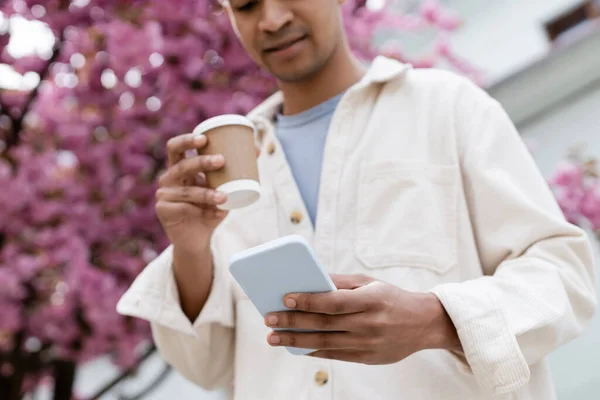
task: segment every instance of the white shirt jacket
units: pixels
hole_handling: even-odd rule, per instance
[[[313,227],[275,134],[272,120],[283,100],[278,92],[249,115],[257,125],[262,153],[258,161],[263,195],[255,205],[230,213],[212,239],[215,274],[211,294],[200,316],[192,324],[181,310],[171,264],[173,248],[168,248],[142,272],[118,304],[119,313],[149,320],[152,326],[154,338],[162,356],[187,378],[208,389],[234,382],[234,398],[240,400],[348,400],[352,399],[549,400],[556,398],[544,356],[579,335],[596,310],[595,269],[588,239],[581,229],[566,222],[550,190],[508,116],[496,101],[468,80],[445,71],[418,69],[378,56],[363,79],[345,93],[333,117],[324,152],[317,223]],[[410,291],[430,291],[438,296],[454,323],[465,353],[457,354],[441,350],[421,351],[394,365],[372,366],[289,355],[285,349],[268,346],[263,319],[229,274],[227,262],[233,253],[288,234],[299,234],[311,243],[322,264],[332,273],[347,274],[363,273]]]

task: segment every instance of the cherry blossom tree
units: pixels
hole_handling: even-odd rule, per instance
[[[107,354],[125,369],[137,363],[140,345],[149,342],[149,327],[145,322],[116,315],[115,304],[138,273],[168,244],[154,213],[155,179],[164,167],[166,141],[173,136],[191,131],[202,120],[223,113],[245,113],[275,90],[273,79],[248,58],[216,2],[205,0],[0,0],[0,62],[35,83],[32,87],[0,90],[0,394],[15,400],[49,374],[56,377],[55,398],[70,398],[76,365]],[[433,0],[425,0],[416,14],[369,9],[366,0],[348,0],[344,9],[346,26],[354,51],[365,61],[381,52],[423,68],[443,63],[477,79],[477,72],[451,52],[448,37],[461,21]],[[54,47],[47,52],[15,58],[8,50],[11,37],[11,22],[18,17],[46,24],[54,37]],[[409,59],[397,45],[384,43],[382,48],[374,47],[374,35],[380,31],[437,32],[428,54],[420,59]]]
[[[580,151],[572,151],[568,158],[559,165],[550,180],[550,184],[555,192],[558,202],[566,217],[571,222],[593,231],[600,241],[600,170],[597,159],[583,156]]]

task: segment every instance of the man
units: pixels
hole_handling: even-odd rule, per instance
[[[157,194],[157,213],[172,245],[143,271],[118,305],[121,313],[149,320],[161,355],[190,380],[208,389],[234,382],[236,399],[416,399],[479,400],[490,399],[547,400],[556,398],[544,356],[580,333],[596,308],[594,265],[585,233],[566,222],[509,118],[495,101],[467,80],[443,71],[418,70],[379,56],[366,71],[351,53],[342,27],[341,0],[232,0],[225,5],[238,35],[250,55],[277,78],[280,91],[249,115],[257,125],[261,154],[258,160],[263,194],[258,204],[226,214],[215,207],[226,198],[204,187],[201,179],[189,184],[200,173],[221,168],[227,161],[220,156],[184,158],[186,150],[204,147],[206,139],[183,135],[168,141],[169,170],[161,177]],[[340,290],[329,294],[291,294],[281,301],[301,312],[271,314],[263,320],[226,270],[231,254],[287,234],[299,234],[308,239]],[[291,356],[282,346],[319,349],[310,356]],[[320,329],[322,333],[293,333],[286,328]]]

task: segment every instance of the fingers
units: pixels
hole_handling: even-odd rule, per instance
[[[374,279],[366,275],[360,274],[354,275],[350,275],[330,274],[330,276],[335,285],[338,289],[347,289],[351,290],[365,285],[373,281]]]
[[[313,313],[334,315],[358,313],[363,312],[370,308],[372,300],[371,298],[356,290],[339,290],[325,293],[299,293],[287,295],[284,299],[284,305],[291,309]]]
[[[270,345],[321,350],[332,350],[349,349],[354,350],[363,348],[365,345],[362,337],[345,332],[294,332],[279,331],[269,333],[267,340]]]
[[[270,313],[265,319],[265,324],[271,328],[288,329],[304,329],[324,331],[347,331],[360,324],[358,314],[333,315],[327,314],[315,314],[303,312],[282,312],[280,313]]]
[[[183,159],[168,169],[166,173],[159,178],[159,186],[162,187],[178,185],[185,179],[196,179],[199,173],[220,170],[224,165],[225,161],[223,155],[212,155],[208,156],[199,156]]]
[[[176,202],[158,201],[155,206],[157,216],[165,228],[176,226],[185,223],[190,218],[198,218],[220,220],[224,218],[228,212],[211,207],[202,208],[186,202]]]
[[[205,135],[195,135],[191,133],[187,134],[184,134],[170,139],[167,143],[168,164],[169,168],[185,158],[185,152],[189,150],[200,149],[207,145],[207,139]]]
[[[207,179],[205,174],[203,173],[199,173],[195,178],[195,184],[198,186],[204,187],[207,186]]]
[[[201,207],[208,205],[215,206],[220,205],[226,202],[227,198],[226,194],[202,187],[196,186],[179,186],[175,187],[162,187],[157,190],[156,197],[157,201],[170,202],[186,202]]]

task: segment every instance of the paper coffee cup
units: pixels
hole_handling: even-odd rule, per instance
[[[223,210],[230,210],[245,207],[257,201],[260,197],[260,186],[254,138],[256,129],[253,123],[246,117],[239,115],[221,115],[204,121],[194,129],[193,135],[206,135],[208,140],[207,146],[199,151],[201,155],[213,155],[222,154],[225,158],[225,166],[221,170],[206,173],[208,187],[227,194],[227,202],[217,207]]]

